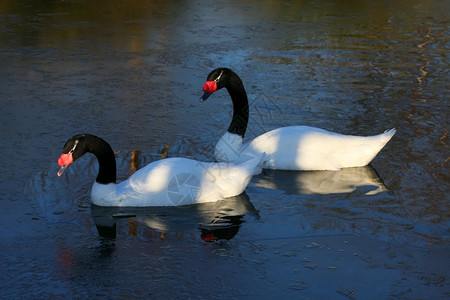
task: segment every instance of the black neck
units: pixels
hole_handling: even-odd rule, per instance
[[[242,137],[244,137],[247,128],[249,116],[249,108],[247,95],[245,89],[241,80],[234,72],[232,72],[228,83],[226,87],[232,99],[233,105],[233,113],[232,120],[228,129],[228,132],[240,135]]]
[[[95,136],[89,136],[87,142],[86,140],[87,145],[86,152],[89,152],[93,154],[97,157],[99,164],[99,172],[97,177],[96,182],[103,184],[116,183],[116,162],[115,158],[114,153],[111,147],[107,142],[102,139]]]

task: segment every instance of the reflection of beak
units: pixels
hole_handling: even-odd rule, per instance
[[[65,169],[67,169],[68,165],[63,165],[59,170],[57,174],[58,176],[62,176],[63,172],[64,174]]]
[[[202,231],[201,238],[201,239],[205,241],[206,242],[213,242],[217,239],[216,238],[213,233],[203,233]]]
[[[202,102],[206,101],[211,94],[212,93],[204,92],[203,96],[200,98],[200,102]]]

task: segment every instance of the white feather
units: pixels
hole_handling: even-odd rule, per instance
[[[244,191],[253,175],[259,174],[261,170],[259,164],[264,155],[260,155],[238,165],[223,163],[207,163],[184,158],[170,158],[154,162],[137,171],[128,179],[118,184],[102,184],[95,182],[91,192],[92,203],[101,206],[168,206],[185,205],[222,200],[227,197],[236,196]]]
[[[362,136],[346,135],[336,133],[317,128],[306,126],[291,126],[280,128],[267,132],[244,144],[241,136],[227,132],[222,137],[216,145],[215,156],[218,161],[233,162],[238,163],[261,154],[266,154],[261,163],[261,167],[269,169],[300,170],[337,170],[342,168],[364,166],[368,164],[394,135],[396,130],[392,129],[381,134],[367,137]]]

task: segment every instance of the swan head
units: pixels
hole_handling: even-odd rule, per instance
[[[114,153],[110,145],[102,139],[96,136],[88,134],[79,134],[73,136],[64,144],[62,153],[58,160],[59,167],[61,167],[57,174],[58,176],[62,176],[65,170],[71,164],[86,153],[91,153],[95,155],[99,164],[99,172],[95,182],[102,184],[116,183],[116,163]]]
[[[58,164],[61,168],[58,172],[58,176],[62,175],[69,165],[89,151],[88,141],[87,140],[90,135],[84,134],[79,134],[72,137],[64,144],[61,156],[58,160]]]
[[[229,73],[232,72],[230,69],[224,68],[217,68],[210,72],[207,78],[206,82],[203,87],[204,95],[200,98],[200,102],[202,102],[206,101],[211,94],[220,89],[224,87],[226,87],[226,85],[228,78]]]

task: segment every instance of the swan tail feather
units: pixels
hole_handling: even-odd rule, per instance
[[[262,172],[262,168],[263,160],[266,155],[265,153],[262,153],[239,164],[239,166],[244,168],[248,170],[249,174],[253,175],[252,176],[260,174]]]
[[[382,134],[384,137],[386,141],[386,143],[394,136],[397,130],[395,129],[397,128],[393,128],[389,130],[387,130]]]

